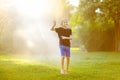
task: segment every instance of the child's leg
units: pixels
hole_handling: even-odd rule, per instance
[[[64,70],[64,61],[65,57],[63,55],[61,58],[61,69]]]
[[[70,61],[70,47],[66,47],[66,74],[68,74],[68,72]]]
[[[66,69],[67,74],[68,72],[70,60],[70,57],[66,57],[66,63],[67,61]]]

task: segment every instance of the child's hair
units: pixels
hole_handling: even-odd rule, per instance
[[[60,23],[61,26],[63,26],[63,23],[69,20],[65,18],[66,19],[62,19]]]

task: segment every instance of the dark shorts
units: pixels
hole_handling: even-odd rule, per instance
[[[64,46],[65,45],[60,45],[60,49],[61,55],[62,56],[70,57],[70,47]]]

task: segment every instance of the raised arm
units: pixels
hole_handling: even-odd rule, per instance
[[[55,31],[56,21],[53,21],[53,27],[52,25],[51,31]]]

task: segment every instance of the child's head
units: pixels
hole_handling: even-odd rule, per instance
[[[68,23],[68,20],[66,19],[61,20],[61,24],[60,22],[61,26],[67,27]]]

